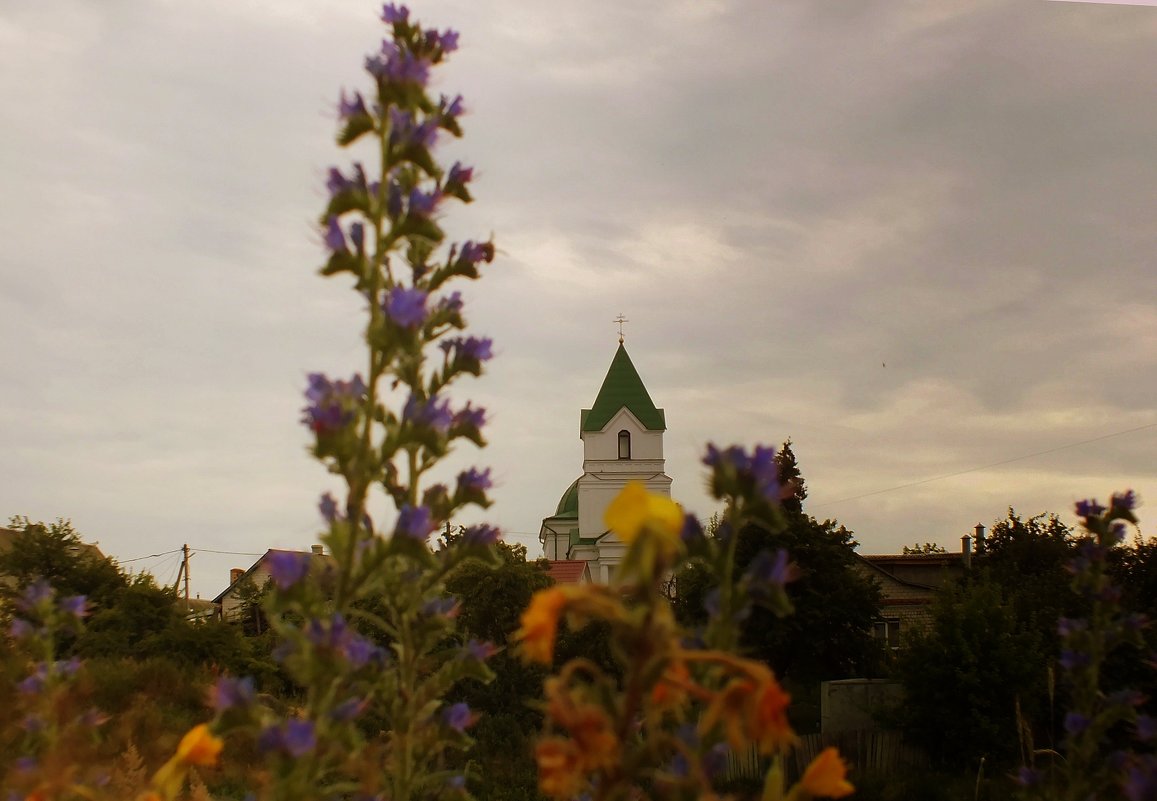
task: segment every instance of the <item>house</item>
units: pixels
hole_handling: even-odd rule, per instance
[[[240,615],[246,600],[245,595],[246,590],[251,587],[261,590],[271,578],[269,560],[272,555],[278,553],[307,553],[280,549],[269,549],[248,568],[233,568],[230,572],[230,585],[212,600],[217,605],[223,620],[236,620]],[[323,545],[315,544],[309,553],[312,561],[311,572],[316,573],[336,567],[334,557],[325,554]]]
[[[958,579],[971,565],[971,537],[964,537],[962,551],[957,553],[926,553],[857,555],[857,569],[880,584],[881,592],[880,617],[874,628],[875,636],[893,649],[900,647],[904,633],[926,625],[931,621],[930,608],[939,589],[947,583]]]
[[[604,514],[608,505],[629,482],[642,482],[650,492],[669,497],[672,480],[664,472],[663,438],[666,427],[664,411],[656,407],[631,360],[620,337],[619,345],[592,407],[579,411],[579,437],[583,444],[582,474],[562,494],[554,513],[543,519],[538,535],[544,554],[552,563],[561,561],[586,563],[592,581],[606,582],[626,552],[626,545],[604,525]]]

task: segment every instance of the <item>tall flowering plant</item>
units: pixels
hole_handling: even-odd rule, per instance
[[[1136,525],[1136,496],[1132,490],[1112,495],[1108,508],[1094,500],[1083,500],[1075,506],[1086,532],[1068,569],[1073,575],[1072,588],[1088,605],[1090,612],[1086,618],[1062,618],[1058,625],[1062,648],[1059,660],[1063,678],[1071,693],[1071,707],[1064,717],[1064,758],[1057,771],[1043,772],[1030,765],[1023,768],[1017,778],[1028,790],[1028,796],[1082,801],[1092,798],[1124,798],[1130,801],[1152,801],[1157,798],[1157,759],[1152,752],[1157,736],[1157,721],[1138,710],[1147,699],[1134,689],[1105,690],[1103,672],[1109,655],[1120,646],[1144,647],[1142,632],[1150,623],[1143,615],[1122,610],[1121,593],[1108,574],[1108,551],[1123,541],[1129,524]],[[1150,664],[1157,668],[1157,659],[1150,655]],[[1121,747],[1131,739],[1134,747]]]
[[[500,532],[486,525],[471,526],[452,544],[432,549],[428,539],[467,506],[489,506],[490,470],[465,469],[450,483],[433,482],[428,475],[461,439],[483,447],[484,409],[452,402],[448,389],[463,376],[480,374],[493,349],[489,339],[466,336],[463,298],[452,286],[460,279],[474,279],[495,254],[491,241],[448,244],[438,218],[450,202],[470,202],[471,167],[439,165],[432,152],[439,138],[461,136],[462,98],[432,95],[429,75],[458,48],[457,32],[422,27],[405,7],[390,3],[381,10],[387,37],[365,61],[371,91],[342,92],[338,107],[340,147],[371,144],[377,163],[334,167],[327,173],[328,198],[319,223],[326,254],[322,275],[349,278],[366,307],[364,334],[368,355],[365,371],[340,380],[318,373],[309,375],[302,420],[313,436],[313,455],[346,484],[345,497],[323,496],[319,504],[329,555],[273,552],[267,562],[273,585],[265,610],[282,643],[274,654],[305,695],[289,714],[277,715],[258,704],[250,680],[223,678],[213,692],[215,720],[188,733],[174,757],[154,778],[151,797],[176,798],[190,766],[213,764],[227,734],[249,733],[264,759],[261,799],[389,798],[393,801],[465,795],[465,776],[447,770],[446,752],[467,746],[474,715],[466,706],[441,700],[462,679],[490,680],[488,645],[455,638],[455,604],[443,588],[446,577],[467,558],[488,559]],[[374,492],[380,492],[391,509],[385,524],[372,520],[369,511]]]
[[[698,520],[668,498],[649,493],[642,484],[629,484],[606,510],[606,524],[629,546],[610,585],[557,586],[538,592],[523,615],[518,637],[525,660],[552,665],[558,628],[564,620],[579,626],[595,620],[609,624],[618,671],[613,673],[582,657],[563,663],[545,682],[545,729],[535,748],[541,792],[553,799],[586,798],[601,801],[647,797],[673,799],[713,798],[723,775],[728,753],[754,747],[771,761],[762,797],[767,801],[846,796],[852,792],[844,763],[833,748],[822,752],[793,787],[786,787],[781,757],[796,739],[786,715],[790,698],[766,664],[736,655],[739,622],[756,602],[782,614],[791,611],[785,588],[795,570],[785,552],[763,554],[743,575],[735,576],[736,533],[747,524],[779,528],[781,491],[774,449],[758,447],[751,454],[736,446],[721,450],[709,445],[704,461],[711,468],[711,492],[727,505],[717,536],[706,537]],[[710,619],[703,631],[684,631],[677,625],[664,589],[669,572],[690,558],[708,566],[718,585],[708,600]]]

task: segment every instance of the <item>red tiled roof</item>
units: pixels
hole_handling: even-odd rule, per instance
[[[547,572],[556,583],[565,584],[579,584],[586,569],[586,560],[551,560]]]

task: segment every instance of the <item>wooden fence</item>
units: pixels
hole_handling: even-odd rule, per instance
[[[928,765],[927,757],[917,749],[904,743],[899,732],[867,730],[856,730],[826,734],[803,735],[785,760],[784,769],[788,782],[795,781],[815,756],[828,746],[835,746],[851,768],[853,776],[871,775],[887,776]],[[728,754],[727,778],[760,781],[768,768],[768,760],[761,757],[753,747],[745,752]]]

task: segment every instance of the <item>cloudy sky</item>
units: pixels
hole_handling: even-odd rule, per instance
[[[668,421],[667,465],[676,498],[703,515],[712,512],[697,460],[705,443],[794,441],[815,516],[839,518],[871,554],[930,539],[958,549],[960,536],[1014,507],[1027,514],[1068,510],[1074,500],[1132,486],[1142,494],[1144,534],[1157,534],[1157,269],[1157,7],[1020,0],[600,0],[565,4],[502,0],[428,0],[414,9],[426,24],[460,29],[463,48],[437,78],[437,89],[467,98],[466,137],[443,153],[477,165],[476,204],[452,210],[445,224],[459,237],[495,234],[501,256],[466,294],[473,330],[494,337],[498,354],[487,377],[461,389],[492,412],[489,450],[457,453],[455,466],[492,464],[498,485],[488,519],[530,542],[580,467],[579,408],[591,405],[616,346],[615,315],[627,315],[627,349]],[[375,4],[358,0],[56,0],[0,0],[0,514],[65,519],[121,560],[193,546],[193,589],[210,598],[226,586],[228,569],[270,546],[306,548],[317,536],[316,496],[334,483],[308,456],[299,414],[306,371],[346,374],[361,367],[360,304],[345,282],[317,277],[325,168],[349,158],[331,145],[338,89],[365,87],[359,65],[383,34]],[[172,554],[127,563],[172,581],[177,561]]]

